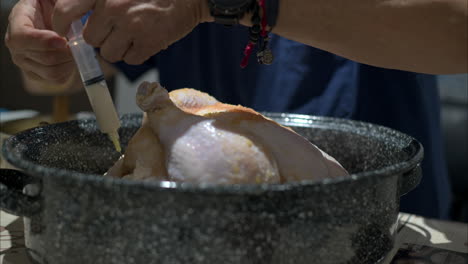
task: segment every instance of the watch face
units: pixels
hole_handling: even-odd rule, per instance
[[[251,0],[212,0],[210,1],[214,4],[219,8],[226,9],[231,9],[240,8],[253,1]]]

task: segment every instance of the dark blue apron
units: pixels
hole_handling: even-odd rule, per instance
[[[140,66],[130,66],[123,63],[117,64],[130,79],[134,80],[149,68],[158,67],[162,85],[170,90],[185,87],[195,88],[209,93],[223,102],[251,107],[259,111],[288,112],[339,117],[365,121],[383,125],[396,129],[417,138],[425,146],[425,158],[423,164],[423,179],[418,188],[402,198],[401,210],[429,217],[447,218],[450,200],[450,190],[443,152],[440,125],[439,100],[435,77],[428,75],[379,68],[357,63],[329,53],[282,38],[274,36],[271,45],[275,58],[274,64],[269,66],[259,65],[255,62],[255,56],[251,57],[249,66],[243,70],[239,66],[248,36],[246,28],[240,26],[231,28],[213,24],[202,24],[186,37]]]

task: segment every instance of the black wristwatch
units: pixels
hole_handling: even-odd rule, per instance
[[[215,18],[215,22],[225,25],[233,25],[238,24],[240,19],[247,13],[252,9],[256,0],[208,0],[210,10],[210,14]]]

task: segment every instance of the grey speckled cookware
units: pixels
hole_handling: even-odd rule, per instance
[[[423,155],[422,146],[412,138],[390,129],[370,124],[346,120],[299,115],[267,114],[271,118],[291,127],[340,161],[352,175],[331,180],[290,183],[279,185],[233,185],[225,186],[197,185],[169,182],[149,182],[114,179],[101,176],[119,156],[104,135],[100,134],[93,120],[74,121],[37,128],[23,132],[9,139],[4,146],[3,153],[10,163],[23,170],[25,174],[3,169],[0,174],[0,205],[2,209],[25,217],[26,242],[31,258],[38,263],[60,264],[107,263],[143,264],[154,263],[292,263],[375,263],[382,259],[392,247],[396,231],[399,197],[418,185],[421,175],[420,165]],[[136,114],[122,118],[121,138],[124,146],[140,125],[141,117]]]

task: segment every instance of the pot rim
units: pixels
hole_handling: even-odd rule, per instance
[[[277,184],[230,184],[194,183],[149,180],[131,180],[119,178],[108,177],[98,174],[89,174],[63,169],[47,167],[23,159],[13,151],[9,151],[19,144],[18,136],[33,133],[37,130],[52,126],[64,126],[72,122],[95,122],[94,118],[68,121],[30,129],[21,132],[6,140],[2,149],[3,155],[10,163],[31,176],[50,177],[64,177],[68,180],[84,181],[90,184],[105,186],[114,186],[137,187],[145,189],[158,189],[185,192],[239,194],[259,194],[267,192],[281,192],[305,187],[310,188],[323,187],[353,181],[369,179],[371,177],[385,177],[402,174],[412,170],[422,161],[424,152],[422,144],[410,136],[390,128],[366,122],[339,118],[296,114],[263,112],[266,116],[286,126],[322,128],[345,131],[358,134],[366,132],[366,136],[371,131],[379,131],[373,134],[372,138],[381,138],[385,136],[399,137],[407,140],[408,144],[403,149],[409,150],[410,154],[406,160],[374,170],[360,172],[334,178],[318,180],[307,180]],[[127,114],[122,116],[121,120],[128,118],[138,118],[142,114]]]

